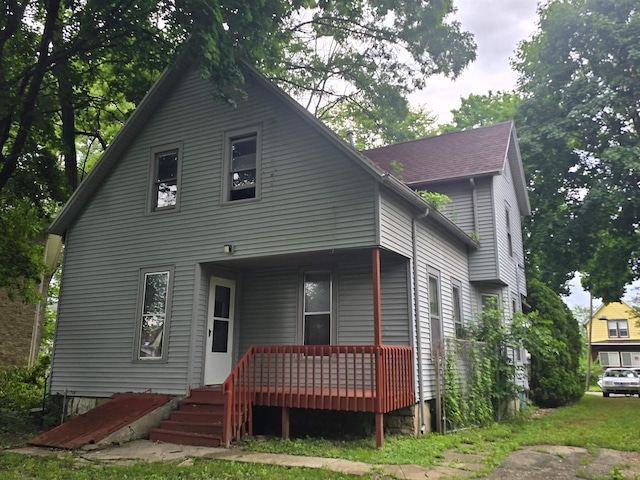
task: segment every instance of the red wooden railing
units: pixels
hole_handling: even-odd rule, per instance
[[[252,436],[252,407],[253,403],[252,378],[252,372],[250,368],[250,364],[254,351],[254,347],[250,347],[242,358],[236,365],[223,384],[222,389],[225,396],[225,407],[224,411],[222,441],[224,445],[228,448],[232,440],[240,439],[244,433],[248,433]]]
[[[373,412],[384,413],[414,404],[415,400],[413,370],[413,357],[411,347],[395,346],[358,346],[329,345],[325,346],[254,346],[249,349],[222,386],[226,398],[223,440],[226,445],[248,431],[251,435],[251,405]],[[380,384],[377,378],[378,371],[380,376]]]

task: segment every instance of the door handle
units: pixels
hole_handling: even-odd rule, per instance
[[[208,336],[211,337],[211,333],[212,333],[211,329],[208,329]]]

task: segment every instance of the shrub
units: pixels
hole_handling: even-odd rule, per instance
[[[584,377],[580,372],[580,359],[582,355],[582,343],[578,324],[571,312],[556,293],[537,279],[533,278],[528,282],[529,290],[528,301],[537,314],[531,317],[533,327],[543,327],[548,328],[556,345],[553,356],[541,352],[531,351],[531,371],[530,386],[533,402],[542,407],[555,407],[569,404],[580,399],[584,391]]]
[[[33,367],[11,367],[0,372],[0,411],[11,412],[27,411],[33,408],[41,406],[45,389],[45,384],[50,363],[50,356],[43,355]]]

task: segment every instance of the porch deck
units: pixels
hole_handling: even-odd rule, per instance
[[[366,345],[362,346],[323,345],[319,346],[254,346],[249,349],[223,384],[225,399],[224,441],[225,445],[247,433],[252,434],[252,405],[281,407],[283,411],[283,432],[288,430],[288,408],[300,408],[371,412],[380,417],[385,413],[415,404],[413,365],[413,350],[407,346]]]

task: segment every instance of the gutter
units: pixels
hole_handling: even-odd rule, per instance
[[[413,266],[414,299],[415,323],[417,341],[416,350],[416,354],[418,366],[419,392],[418,392],[420,407],[420,423],[421,421],[420,433],[424,434],[426,430],[425,419],[424,392],[422,356],[422,340],[420,324],[420,313],[419,290],[418,284],[419,280],[418,264],[417,231],[417,221],[426,218],[431,211],[427,208],[423,213],[412,218],[412,244]]]

